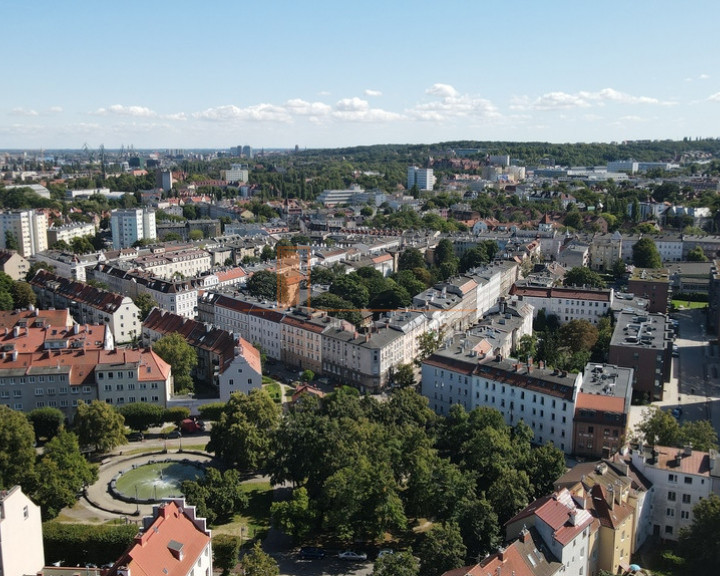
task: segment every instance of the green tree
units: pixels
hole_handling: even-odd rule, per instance
[[[330,288],[330,293],[352,303],[354,308],[362,309],[367,307],[370,299],[370,292],[361,279],[357,274],[338,276],[333,282]]]
[[[678,443],[682,443],[682,445],[691,445],[696,450],[703,451],[718,450],[718,436],[711,422],[707,420],[700,420],[698,421],[685,421],[680,428]]]
[[[264,270],[261,270],[253,274],[247,282],[246,287],[249,294],[257,298],[273,301],[278,300],[278,276],[276,273]]]
[[[420,543],[418,550],[418,555],[420,559],[420,576],[435,576],[464,565],[467,551],[463,541],[459,526],[455,523],[436,524],[426,533]]]
[[[13,232],[8,229],[5,233],[5,249],[19,251],[19,244],[17,239]]]
[[[395,366],[391,373],[390,379],[392,383],[401,388],[412,388],[416,386],[415,370],[412,363],[402,363]]]
[[[32,426],[25,414],[11,409],[4,405],[0,405],[0,489],[11,489],[15,484],[20,484],[27,488],[28,484],[32,484],[34,476],[34,468],[36,455],[34,445],[35,434]]]
[[[574,267],[565,274],[564,282],[566,286],[581,286],[585,285],[594,288],[605,288],[606,284],[601,275],[584,266],[577,267]]]
[[[643,411],[643,419],[637,426],[638,431],[642,434],[646,442],[651,445],[672,446],[677,446],[680,439],[680,428],[675,418],[668,412],[664,411],[657,407],[650,407]]]
[[[534,494],[539,495],[551,493],[554,488],[555,481],[567,471],[566,467],[564,453],[550,442],[530,450],[528,466],[528,475],[533,488]]]
[[[426,265],[425,259],[422,253],[416,248],[409,248],[400,254],[398,261],[398,270],[410,270],[414,268],[424,268]]]
[[[499,521],[502,525],[528,504],[533,494],[531,483],[527,473],[523,470],[502,466],[501,471],[487,493],[487,497],[498,516]]]
[[[278,576],[279,572],[279,568],[277,562],[269,555],[263,551],[260,541],[256,541],[251,551],[245,554],[241,560],[241,564],[244,576]]]
[[[390,311],[411,305],[412,299],[405,289],[397,285],[396,287],[386,290],[375,295],[370,300],[369,307],[376,311]]]
[[[186,497],[187,501],[196,506],[198,515],[207,519],[210,525],[215,525],[219,523],[225,523],[231,520],[235,514],[240,512],[247,508],[249,501],[247,494],[242,490],[242,480],[238,471],[233,469],[226,470],[222,472],[215,468],[211,467],[206,470],[205,475],[196,481],[188,480],[182,482],[182,490]]]
[[[222,576],[228,576],[238,563],[242,540],[238,537],[227,534],[215,534],[212,538],[213,566],[222,569]]]
[[[34,499],[42,508],[43,517],[47,519],[55,517],[64,507],[71,506],[77,501],[77,495],[84,487],[93,483],[98,479],[97,467],[89,463],[81,453],[77,437],[71,432],[62,430],[44,446],[43,456],[36,466],[38,485],[33,494]]]
[[[690,261],[700,262],[704,262],[708,261],[708,259],[704,252],[703,247],[699,245],[689,251],[687,256],[687,260]]]
[[[271,260],[275,258],[275,251],[271,246],[266,244],[262,249],[260,257],[261,261],[265,262]]]
[[[42,437],[46,440],[50,440],[55,437],[63,426],[65,418],[64,414],[59,409],[52,407],[44,407],[32,410],[27,416],[33,426],[35,433],[35,438],[39,441]]]
[[[31,305],[35,305],[37,300],[36,295],[29,283],[18,281],[13,283],[12,292],[15,307],[26,309]]]
[[[429,330],[431,331],[424,332],[418,336],[418,351],[419,349],[418,357],[415,362],[418,366],[427,358],[437,351],[443,342],[445,336],[443,330]]]
[[[686,560],[691,570],[685,573],[711,576],[715,575],[720,564],[720,497],[712,493],[708,498],[702,499],[693,507],[692,522],[689,527],[680,530],[679,552]]]
[[[272,440],[280,422],[281,408],[276,404],[265,390],[256,390],[247,395],[238,393],[232,394],[219,420],[213,425],[207,450],[213,453],[227,465],[236,467],[242,470],[255,470],[264,466],[270,459],[273,446]]]
[[[146,319],[152,309],[157,306],[157,302],[147,293],[141,293],[133,299],[134,304],[138,307],[139,310],[140,320],[143,321]]]
[[[465,497],[460,501],[455,513],[454,520],[458,523],[463,540],[467,550],[467,556],[471,558],[478,558],[494,551],[502,541],[498,517],[490,503],[484,498]]]
[[[443,237],[438,243],[434,250],[433,259],[435,265],[438,266],[442,263],[456,258],[453,241]]]
[[[531,334],[525,334],[520,338],[516,352],[518,359],[524,362],[527,362],[529,358],[536,358],[537,350],[537,337]]]
[[[393,275],[392,278],[397,284],[406,290],[409,294],[413,296],[423,292],[426,288],[425,283],[417,278],[412,270],[402,270]]]
[[[54,273],[55,267],[49,264],[42,262],[38,261],[31,264],[28,269],[25,279],[28,282],[34,277],[38,270],[47,270]]]
[[[566,347],[573,353],[581,351],[589,352],[598,340],[598,328],[586,320],[576,319],[563,324],[559,329],[558,334],[560,345]]]
[[[649,268],[653,269],[662,267],[662,260],[654,241],[648,237],[643,237],[634,244],[632,250],[634,265],[643,268]]]
[[[310,534],[316,526],[318,518],[317,512],[311,504],[306,487],[298,487],[293,490],[292,498],[286,501],[274,502],[271,506],[271,515],[275,526],[298,542],[304,541],[306,537]]]
[[[196,241],[204,239],[204,234],[202,230],[196,229],[194,230],[190,230],[189,235],[189,239],[193,241]]]
[[[325,293],[313,298],[310,303],[313,308],[330,311],[331,315],[337,318],[346,320],[358,327],[362,324],[362,316],[357,308],[353,303],[342,298],[334,294],[329,293]]]
[[[141,402],[137,402],[119,406],[118,411],[124,416],[124,422],[131,430],[144,431],[153,426],[159,426],[163,420],[163,408],[159,405]]]
[[[613,264],[612,269],[612,274],[616,279],[620,279],[624,277],[627,272],[627,267],[624,261],[618,258]]]
[[[184,420],[190,417],[190,408],[185,406],[175,406],[166,408],[162,411],[161,422],[170,422],[179,425]]]
[[[90,403],[78,402],[77,409],[74,420],[74,427],[81,445],[91,447],[98,452],[105,453],[120,445],[126,443],[124,417],[107,403],[94,400]]]
[[[184,391],[192,391],[194,388],[193,380],[191,375],[193,370],[198,364],[197,352],[179,333],[173,333],[164,336],[152,345],[152,349],[166,362],[172,367],[172,371],[174,382],[175,394]]]
[[[405,551],[401,551],[390,554],[386,554],[378,558],[375,562],[373,568],[372,576],[419,576],[420,568],[420,564],[413,554],[412,549]]]

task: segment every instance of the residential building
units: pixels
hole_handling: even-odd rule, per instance
[[[710,288],[710,274],[714,263],[710,261],[704,262],[686,262],[679,262],[667,265],[671,294],[687,294],[691,293],[698,294],[709,294]]]
[[[577,396],[574,419],[574,454],[583,457],[608,457],[619,450],[626,440],[627,425],[632,396],[633,369],[606,364],[588,363],[584,369],[582,384]]]
[[[655,269],[635,268],[630,276],[628,283],[628,292],[645,299],[649,301],[648,311],[652,313],[667,313],[670,296],[670,282],[668,269]]]
[[[127,343],[140,336],[140,325],[139,310],[130,297],[104,290],[84,283],[63,278],[45,270],[39,270],[30,283],[37,296],[39,306],[46,308],[68,308],[77,322],[81,324],[106,324],[111,332],[117,344]]]
[[[614,293],[613,289],[598,289],[570,287],[551,287],[545,288],[523,285],[516,283],[510,290],[511,297],[530,304],[534,307],[535,317],[539,310],[545,310],[546,315],[556,315],[561,324],[572,320],[582,319],[597,324],[601,318],[607,315],[613,303]]]
[[[589,245],[589,265],[593,270],[600,271],[610,271],[617,260],[622,260],[623,242],[621,232],[617,231],[611,234],[595,235]]]
[[[47,241],[49,246],[52,246],[58,242],[64,242],[70,245],[73,239],[96,235],[96,229],[94,223],[84,223],[80,222],[78,223],[67,224],[57,227],[53,226],[47,229]]]
[[[413,297],[413,307],[421,309],[440,318],[440,327],[450,330],[464,330],[473,325],[478,320],[477,295],[478,284],[472,277],[464,276],[455,276]]]
[[[231,164],[231,168],[228,170],[221,171],[221,177],[229,183],[247,182],[249,178],[249,172],[247,164]]]
[[[139,208],[135,209],[113,210],[111,214],[111,219],[110,223],[113,242],[113,248],[116,250],[123,248],[131,247],[134,243],[140,240],[155,240],[157,237],[156,231],[155,212],[151,210]]]
[[[12,249],[8,244],[9,240],[15,241],[17,252],[26,259],[38,252],[45,251],[48,247],[47,237],[48,221],[47,215],[43,212],[30,210],[16,210],[12,211],[0,211],[0,249]]]
[[[138,257],[130,261],[126,267],[131,267],[138,270],[150,273],[157,278],[169,280],[175,278],[190,278],[211,269],[211,256],[207,251],[193,248],[189,249],[168,250],[160,249],[148,255]]]
[[[161,504],[153,508],[153,515],[143,519],[143,531],[137,535],[131,545],[107,572],[105,576],[209,576],[213,575],[211,533],[207,527],[205,519],[197,516],[195,506],[189,506],[183,498],[167,499]]]
[[[532,335],[533,310],[531,305],[515,301],[506,301],[502,300],[496,310],[489,312],[470,330],[470,334],[480,336],[490,343],[495,353],[507,357],[511,356],[516,350],[521,338],[526,335]]]
[[[598,569],[599,550],[598,535],[600,524],[590,513],[587,502],[574,496],[566,489],[562,489],[549,496],[543,497],[532,503],[505,524],[507,540],[516,538],[525,530],[532,527],[537,531],[540,540],[563,566],[566,574],[579,576],[595,574]]]
[[[25,281],[30,266],[29,261],[13,250],[0,250],[0,271],[4,272],[14,280],[19,281]]]
[[[170,366],[151,349],[117,349],[109,351],[103,351],[91,357],[95,362],[93,371],[97,392],[97,400],[117,406],[138,402],[149,403],[167,407],[174,390],[174,383]]]
[[[433,189],[436,179],[433,173],[433,169],[427,168],[421,168],[414,166],[409,166],[407,172],[407,189],[409,190],[416,186],[418,190],[429,191]]]
[[[100,262],[106,262],[106,255],[102,252],[81,255],[57,250],[48,250],[34,254],[33,259],[36,262],[42,262],[52,267],[52,271],[58,276],[82,282],[87,280],[86,270]]]
[[[202,232],[204,238],[211,238],[218,237],[222,234],[220,220],[214,219],[199,219],[195,220],[188,220],[187,224],[188,230],[188,237],[192,231],[198,231]]]
[[[645,314],[641,315],[631,312],[620,312],[616,317],[616,322],[609,348],[609,363],[619,366],[633,369],[633,397],[649,399],[654,401],[663,399],[663,384],[670,381],[672,353],[672,328],[665,314]]]
[[[300,307],[296,310],[291,310],[284,314],[280,321],[281,339],[281,359],[284,364],[298,368],[302,370],[307,369],[311,370],[316,374],[322,373],[322,332],[331,325],[339,326],[340,322],[330,316],[324,311],[305,308]]]
[[[8,576],[37,574],[41,571],[45,563],[42,529],[41,509],[27,496],[23,492],[18,484],[6,490],[0,490],[0,574]]]
[[[153,343],[167,335],[177,333],[197,351],[198,363],[192,375],[199,381],[213,384],[220,392],[221,401],[226,401],[233,392],[247,393],[253,389],[259,389],[262,384],[262,371],[259,351],[243,338],[225,330],[156,308],[154,308],[143,323],[143,340],[148,343]]]
[[[476,302],[477,318],[479,319],[498,306],[501,299],[507,295],[514,283],[519,279],[520,268],[515,261],[498,261],[467,271],[464,275],[473,279],[477,283],[476,296]]]
[[[557,257],[557,261],[564,267],[568,269],[576,267],[588,267],[590,259],[590,245],[576,240],[574,240],[564,246]]]
[[[331,208],[341,204],[348,204],[355,195],[363,193],[365,191],[359,186],[355,184],[350,186],[350,188],[341,190],[323,190],[315,201],[321,203],[326,207]]]
[[[497,354],[487,340],[470,332],[457,335],[446,340],[439,350],[423,361],[421,391],[429,401],[430,408],[440,415],[447,415],[454,404],[460,404],[468,411],[480,406],[495,408],[501,412],[507,424],[513,426],[522,420],[534,431],[534,441],[540,444],[550,441],[566,453],[572,453],[573,419],[577,396],[582,380],[581,375],[546,369],[542,362],[537,366],[530,363],[524,364]]]
[[[683,235],[680,233],[670,233],[666,232],[651,237],[664,263],[680,261],[683,260]]]
[[[705,236],[683,235],[683,245],[682,260],[686,260],[689,252],[698,246],[702,248],[705,255],[711,260],[712,260],[720,256],[720,236]]]
[[[656,445],[654,446],[642,446],[632,452],[632,465],[654,485],[654,500],[651,520],[653,536],[668,540],[678,540],[680,529],[690,526],[693,520],[693,508],[700,500],[708,497],[712,494],[720,495],[720,465],[716,451],[706,452],[693,450],[691,446],[687,446],[683,449]]]

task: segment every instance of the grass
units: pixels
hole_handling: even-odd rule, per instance
[[[700,309],[708,307],[708,302],[697,302],[682,300],[672,300],[672,305],[674,309]]]
[[[282,399],[282,393],[280,384],[274,381],[264,385],[265,390],[266,390],[273,401],[277,403],[281,403]]]
[[[213,527],[213,532],[238,536],[242,535],[247,538],[265,537],[270,527],[270,509],[273,499],[273,491],[269,482],[246,482],[242,484],[242,491],[248,495],[249,501],[248,508],[242,513],[235,516],[232,522]]]

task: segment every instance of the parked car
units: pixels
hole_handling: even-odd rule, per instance
[[[672,349],[672,356],[675,357],[679,357],[679,347],[677,344],[673,344]]]
[[[321,559],[325,557],[326,553],[322,548],[314,547],[302,547],[299,552],[300,558],[305,559]]]
[[[362,561],[367,560],[367,554],[363,552],[357,552],[349,550],[338,553],[338,558],[343,560],[356,561]]]
[[[394,550],[389,548],[383,548],[385,549],[381,549],[378,553],[377,558],[381,558],[385,556],[394,554]]]
[[[205,431],[205,423],[201,420],[194,418],[189,418],[183,420],[180,425],[180,428],[183,433],[192,433]]]
[[[168,439],[179,438],[183,435],[179,429],[175,429],[168,433],[167,436]]]
[[[144,434],[141,432],[136,432],[128,435],[128,440],[132,442],[141,441],[145,440],[144,439]]]

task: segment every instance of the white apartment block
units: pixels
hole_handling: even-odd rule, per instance
[[[126,209],[124,210],[114,210],[111,214],[111,230],[113,242],[113,248],[116,250],[129,247],[139,240],[145,239],[154,240],[157,238],[155,216],[155,212],[147,209]]]
[[[8,490],[0,490],[0,574],[10,576],[40,573],[45,564],[42,527],[41,509],[24,494],[20,486],[16,485]]]
[[[433,169],[421,168],[414,166],[409,166],[407,172],[407,188],[408,190],[415,186],[420,190],[429,191],[433,189],[436,179],[433,173]]]
[[[690,525],[693,520],[693,507],[701,500],[708,497],[713,493],[720,496],[720,464],[716,451],[707,452],[695,451],[691,447],[681,448],[658,446],[644,446],[632,452],[632,463],[642,475],[652,482],[654,493],[652,505],[652,531],[654,535],[667,540],[677,540],[681,529]]]
[[[170,366],[150,349],[114,349],[116,350],[99,352],[94,371],[98,400],[116,406],[138,402],[149,403],[166,407],[173,393],[173,380]]]
[[[534,442],[541,444],[552,441],[555,446],[567,453],[571,453],[573,448],[573,420],[577,395],[582,382],[582,375],[545,369],[542,365],[536,367],[519,363],[496,354],[490,343],[483,338],[469,334],[461,334],[447,340],[439,350],[423,362],[421,392],[428,399],[430,407],[439,415],[447,415],[454,404],[460,404],[468,411],[480,406],[494,408],[500,411],[508,425],[513,426],[523,420],[534,432]]]
[[[47,250],[48,246],[47,232],[48,226],[48,220],[45,213],[28,210],[19,210],[15,211],[0,211],[0,248],[7,249],[7,241],[10,233],[14,238],[17,244],[17,251],[23,257],[28,258],[38,252]]]
[[[47,241],[49,246],[53,246],[57,242],[64,242],[70,245],[73,239],[89,236],[94,236],[96,233],[95,225],[91,223],[75,223],[73,224],[68,224],[57,227],[50,227],[47,231]]]
[[[232,164],[230,169],[222,171],[223,173],[223,178],[225,181],[233,183],[238,182],[247,182],[249,178],[248,166],[244,164]]]
[[[178,276],[182,278],[194,277],[210,269],[212,265],[210,253],[204,250],[190,249],[158,253],[140,257],[133,260],[138,269],[150,273],[154,276],[163,279],[170,279]]]
[[[570,287],[546,288],[520,285],[516,284],[510,290],[511,298],[531,304],[534,308],[534,314],[536,318],[538,310],[545,310],[546,315],[556,315],[561,323],[579,319],[586,320],[593,324],[597,324],[600,319],[608,313],[614,300],[614,289],[586,289]]]
[[[683,239],[682,234],[676,234],[668,233],[651,237],[657,248],[663,262],[674,262],[683,260]]]

